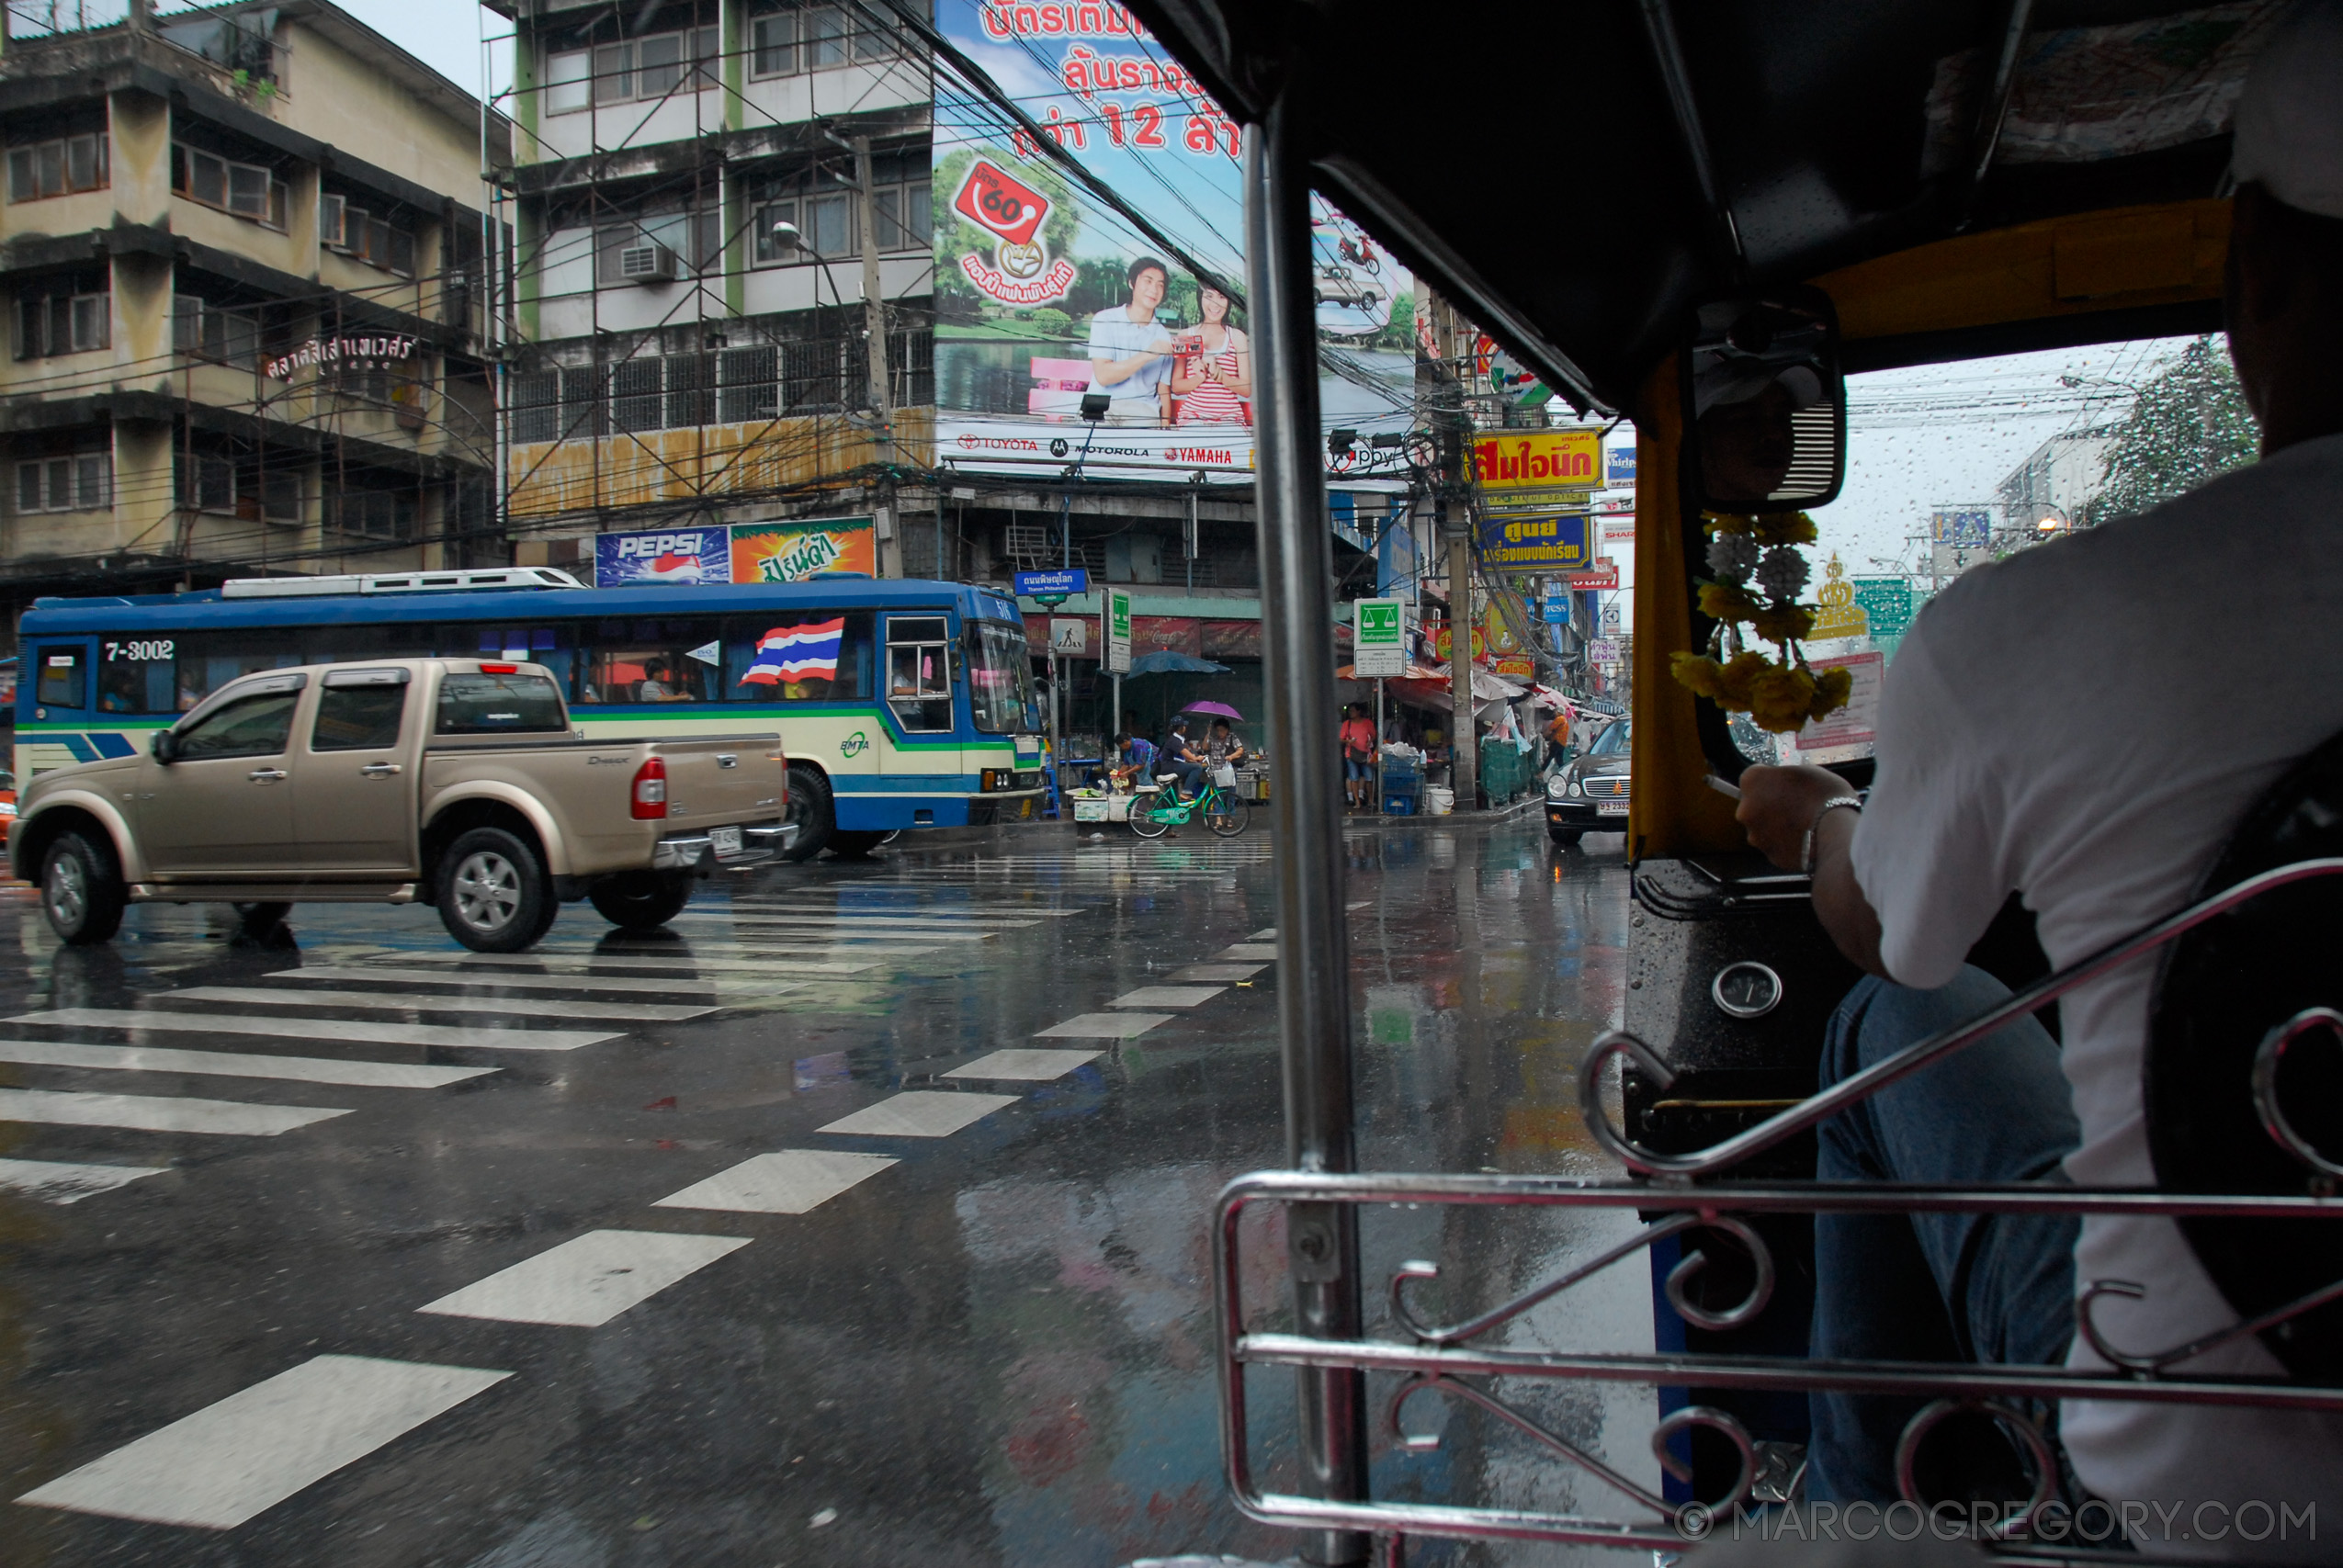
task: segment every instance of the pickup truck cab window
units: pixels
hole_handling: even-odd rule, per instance
[[[177,757],[185,761],[282,754],[286,748],[300,692],[296,688],[264,692],[231,699],[185,727],[178,734]]]
[[[543,675],[526,672],[449,673],[443,678],[439,692],[435,732],[441,735],[476,735],[564,732],[568,728],[567,715],[556,686]]]
[[[387,749],[398,746],[410,682],[406,670],[388,669],[376,671],[333,671],[324,678],[309,745],[313,752]]]
[[[887,623],[887,660],[888,702],[899,723],[907,731],[947,730],[953,727],[949,660],[948,622],[943,617],[891,616]]]

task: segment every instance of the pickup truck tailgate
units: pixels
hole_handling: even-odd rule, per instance
[[[667,767],[667,817],[681,828],[705,824],[732,824],[776,819],[783,812],[787,775],[775,738],[752,736],[698,740],[661,740],[651,750]]]

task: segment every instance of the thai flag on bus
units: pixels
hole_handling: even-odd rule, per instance
[[[768,685],[813,678],[836,679],[844,624],[843,615],[827,621],[771,629],[758,641],[757,656],[739,683]]]

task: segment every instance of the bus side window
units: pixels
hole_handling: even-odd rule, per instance
[[[85,651],[80,645],[40,647],[38,651],[36,703],[43,707],[79,709],[85,705]]]
[[[699,703],[723,700],[723,662],[719,624],[711,618],[607,620],[595,623],[594,642],[578,699],[583,703],[631,704]]]
[[[896,616],[887,619],[886,701],[905,730],[949,730],[953,723],[948,632],[948,623],[944,617]]]
[[[174,639],[177,690],[174,705],[180,713],[192,709],[213,691],[243,675],[270,669],[297,666],[305,660],[295,631],[256,628],[226,632],[188,634]]]
[[[550,671],[566,694],[573,691],[573,627],[570,625],[513,626],[466,623],[443,628],[438,643],[443,656],[541,664]]]
[[[110,714],[167,714],[173,712],[175,663],[177,637],[101,638],[96,649],[97,711]]]
[[[846,701],[864,694],[863,667],[867,658],[871,618],[868,612],[828,612],[816,608],[734,617],[726,622],[724,688],[731,699],[765,703],[822,703]]]

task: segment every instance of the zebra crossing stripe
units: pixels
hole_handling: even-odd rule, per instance
[[[0,1158],[0,1186],[51,1204],[67,1205],[169,1168]]]
[[[421,1313],[566,1326],[596,1327],[700,1269],[749,1244],[751,1238],[621,1230],[591,1231],[418,1308]]]
[[[68,1008],[17,1015],[0,1021],[51,1027],[93,1027],[143,1032],[237,1033],[306,1040],[528,1051],[570,1051],[620,1037],[619,1033],[578,1031],[477,1028],[385,1022],[85,1008]]]
[[[1015,1102],[1016,1096],[912,1090],[902,1092],[817,1129],[825,1134],[911,1137],[945,1137],[956,1133],[998,1110]]]
[[[505,1371],[324,1354],[199,1410],[17,1498],[22,1504],[172,1525],[229,1530],[512,1375]]]
[[[215,1002],[268,1007],[306,1006],[370,1010],[484,1013],[493,1016],[643,1021],[683,1021],[719,1010],[712,1007],[689,1007],[638,1002],[578,1000],[533,998],[483,998],[342,990],[318,991],[224,986],[201,986],[161,993],[149,1001]]]
[[[440,964],[463,966],[461,972],[489,977],[510,973],[550,975],[598,976],[613,969],[654,974],[707,971],[711,980],[722,975],[769,976],[786,964],[787,974],[856,975],[880,966],[877,958],[853,963],[806,960],[787,951],[775,951],[770,961],[736,958],[642,956],[598,953],[591,957],[549,956],[504,959],[488,958],[468,953],[416,953],[398,954],[400,962]]]
[[[63,1125],[121,1127],[146,1131],[270,1136],[350,1113],[347,1109],[300,1107],[191,1098],[0,1089],[0,1121]]]
[[[323,966],[275,972],[266,978],[289,985],[299,981],[377,982],[413,985],[562,990],[596,990],[649,995],[690,995],[711,998],[719,989],[741,990],[741,979],[695,981],[680,976],[667,979],[635,976],[538,975],[517,972],[437,972],[426,969]],[[776,995],[798,987],[783,984],[760,988]],[[310,995],[305,987],[292,987],[292,994]]]
[[[944,1078],[1007,1081],[1052,1081],[1102,1056],[1100,1052],[1015,1048],[998,1051],[940,1075]]]
[[[843,1151],[789,1149],[757,1156],[656,1201],[652,1206],[731,1212],[798,1214],[806,1213],[895,1164],[893,1157]]]
[[[0,1062],[94,1069],[235,1077],[394,1089],[432,1089],[503,1070],[488,1066],[452,1066],[154,1047],[0,1040]]]

